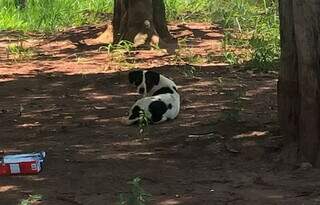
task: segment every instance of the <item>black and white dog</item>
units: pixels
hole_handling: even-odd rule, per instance
[[[156,96],[156,95],[168,93],[173,94],[177,92],[177,87],[175,83],[171,80],[164,76],[156,72],[152,71],[132,71],[130,72],[129,73],[129,80],[130,84],[134,84],[137,88],[137,92],[143,95],[143,97],[152,96]]]
[[[136,102],[131,108],[129,112],[129,117],[122,119],[122,123],[129,125],[133,124],[139,121],[141,110],[148,119],[150,123],[159,123],[176,118],[180,110],[180,96],[177,91],[176,85],[173,81],[158,73],[151,71],[133,71],[129,73],[129,80],[131,84],[135,84],[139,93],[144,95],[144,97],[136,101]]]
[[[149,97],[145,97],[136,101],[136,103],[130,109],[128,118],[124,119],[122,123],[129,125],[133,124],[139,121],[140,117],[140,112],[143,111],[145,116],[146,117],[147,117],[150,123],[159,123],[176,118],[179,112],[180,108],[180,97],[178,93],[172,93],[174,94],[165,93],[167,94],[162,94],[154,96]]]

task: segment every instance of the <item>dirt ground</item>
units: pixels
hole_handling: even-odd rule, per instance
[[[239,205],[276,204],[320,204],[319,174],[318,170],[283,165],[280,156],[283,140],[279,132],[276,113],[276,74],[272,73],[265,74],[249,72],[244,69],[235,69],[221,63],[221,30],[213,25],[192,23],[184,25],[171,25],[170,29],[175,36],[185,40],[186,46],[181,55],[169,54],[160,50],[137,52],[132,58],[134,63],[126,61],[115,61],[107,52],[98,50],[103,45],[94,40],[106,27],[105,25],[75,28],[52,37],[33,35],[23,43],[35,49],[36,55],[28,60],[15,60],[6,51],[8,44],[17,41],[18,32],[0,32],[0,149],[2,153],[47,151],[47,158],[43,172],[38,175],[0,177],[0,205],[15,205],[30,195],[41,194],[43,199],[32,204],[65,205],[115,205],[120,193],[128,193],[129,189],[127,182],[138,176],[142,179],[142,187],[152,195],[151,205],[208,205],[231,204]],[[137,126],[124,126],[119,121],[138,97],[134,88],[128,85],[126,71],[133,67],[155,70],[173,79],[177,83],[182,98],[181,111],[177,119],[158,125],[151,125],[140,135]],[[205,60],[199,65],[190,66],[185,60],[191,54]]]

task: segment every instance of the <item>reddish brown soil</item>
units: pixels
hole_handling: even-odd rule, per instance
[[[44,170],[40,175],[0,177],[0,205],[18,204],[20,200],[27,198],[29,194],[42,194],[43,200],[33,204],[64,205],[80,204],[87,205],[115,205],[119,193],[127,193],[129,189],[128,181],[137,176],[142,177],[144,189],[153,195],[151,205],[171,205],[175,204],[192,205],[249,204],[320,204],[319,175],[316,169],[299,169],[293,166],[282,166],[279,156],[282,142],[277,125],[276,110],[276,74],[257,74],[243,70],[231,69],[219,62],[221,32],[214,26],[199,24],[190,24],[170,27],[175,36],[187,37],[188,52],[205,56],[209,53],[214,57],[204,65],[192,67],[184,64],[182,60],[158,50],[137,52],[134,66],[153,69],[173,79],[180,86],[179,90],[182,97],[182,108],[178,119],[162,124],[149,126],[141,136],[136,126],[123,126],[119,120],[139,96],[135,95],[134,88],[128,85],[126,68],[120,63],[108,61],[111,57],[105,52],[98,52],[99,47],[94,40],[106,26],[77,28],[48,38],[34,36],[25,42],[25,46],[31,46],[38,54],[30,60],[14,61],[10,55],[7,57],[5,49],[10,41],[15,41],[17,33],[0,33],[0,150],[6,153],[19,152],[46,151],[48,155]],[[76,44],[80,39],[85,39],[85,44]],[[23,107],[22,116],[18,114]]]

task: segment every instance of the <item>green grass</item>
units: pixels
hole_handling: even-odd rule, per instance
[[[280,54],[279,16],[278,15],[278,0],[166,0],[167,12],[168,20],[176,20],[181,22],[194,21],[202,21],[218,23],[225,31],[225,39],[224,37],[225,51],[224,56],[227,63],[232,64],[240,64],[244,63],[257,69],[264,71],[277,67]]]
[[[225,32],[225,38],[224,40],[226,61],[235,64],[240,62],[247,61],[251,67],[252,66],[263,71],[277,67],[277,63],[280,56],[280,40],[279,27],[278,4],[277,0],[264,0],[260,1],[246,0],[233,0],[225,1],[213,0],[211,7],[211,14],[212,20],[220,24],[225,29],[231,29],[232,36],[229,31]],[[248,54],[245,54],[240,50],[244,50]]]
[[[210,2],[215,0],[165,0],[167,18],[170,20],[175,20],[184,22],[185,21],[210,21],[211,19],[210,14],[211,10],[208,5]],[[223,1],[225,0],[220,0]]]
[[[82,25],[89,23],[94,23],[98,21],[101,13],[110,12],[112,11],[112,0],[28,0],[26,8],[22,9],[17,7],[14,0],[0,0],[0,30],[13,30],[30,31],[53,32],[65,27]]]

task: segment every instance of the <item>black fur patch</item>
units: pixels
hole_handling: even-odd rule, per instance
[[[172,104],[168,104],[167,108],[170,109],[172,109]]]
[[[177,92],[177,88],[174,86],[173,85],[173,89]]]
[[[160,80],[160,74],[156,72],[152,71],[147,71],[145,74],[145,81],[147,92],[151,92],[150,91],[154,86],[159,84]]]
[[[142,94],[143,94],[145,90],[142,86],[139,90],[139,93]]]
[[[129,72],[129,78],[128,76],[130,84],[136,84],[134,85],[138,86],[142,83],[143,79],[143,71],[133,71]]]
[[[152,115],[152,122],[157,122],[161,120],[163,116],[163,115],[168,109],[166,105],[163,101],[159,100],[157,101],[153,101],[155,102],[150,103],[149,107],[149,111]]]
[[[138,118],[140,113],[139,113],[141,109],[139,106],[135,106],[132,110],[132,114],[129,116],[129,120],[132,120]]]
[[[171,88],[167,87],[162,87],[162,88],[156,91],[153,95],[154,96],[161,94],[167,94],[168,93],[173,94],[174,92]]]

